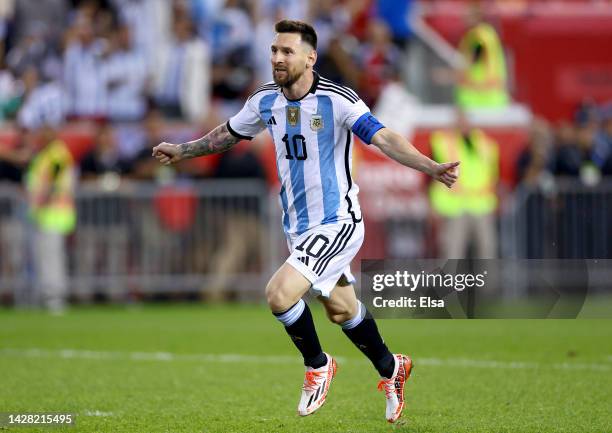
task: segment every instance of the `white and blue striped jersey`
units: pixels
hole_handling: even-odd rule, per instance
[[[280,200],[283,211],[283,227],[286,234],[301,234],[316,226],[350,220],[357,222],[361,221],[361,213],[357,196],[359,189],[352,179],[352,154],[353,146],[352,133],[356,134],[365,142],[369,144],[373,135],[383,127],[371,114],[369,109],[354,91],[324,78],[315,73],[312,87],[305,96],[298,100],[287,99],[279,86],[271,82],[260,87],[251,95],[240,112],[227,121],[228,131],[239,138],[249,139],[267,127],[275,144],[277,167],[281,187]]]

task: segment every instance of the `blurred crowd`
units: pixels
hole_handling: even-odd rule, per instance
[[[527,186],[539,187],[545,189],[553,186],[552,177],[558,177],[579,180],[582,184],[591,186],[600,182],[603,177],[612,176],[612,101],[605,104],[598,105],[591,101],[586,101],[576,111],[573,121],[569,121],[556,125],[552,125],[543,119],[536,119],[531,127],[529,142],[517,162],[517,172],[519,180]]]
[[[105,119],[124,122],[143,119],[149,103],[154,102],[167,117],[203,123],[216,110],[223,118],[232,113],[255,86],[270,80],[269,49],[274,23],[282,17],[306,20],[313,23],[319,34],[319,69],[322,74],[365,92],[370,99],[375,99],[378,89],[388,73],[385,69],[397,63],[398,48],[411,36],[405,17],[411,2],[355,0],[345,2],[256,0],[5,0],[0,8],[0,97],[1,113],[4,118],[16,117],[23,126],[35,127],[44,101],[61,100],[63,109],[55,115],[71,119]]]

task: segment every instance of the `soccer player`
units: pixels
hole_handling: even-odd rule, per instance
[[[353,284],[355,280],[348,266],[363,242],[364,226],[357,196],[358,188],[352,179],[351,166],[354,133],[365,143],[377,146],[389,157],[408,167],[419,170],[450,187],[457,178],[457,162],[438,164],[420,153],[405,138],[383,126],[371,113],[355,92],[318,75],[313,69],[317,59],[317,35],[310,25],[303,22],[284,20],[275,24],[276,35],[271,46],[271,58],[273,81],[260,87],[249,97],[241,111],[200,139],[180,144],[162,143],[153,148],[153,154],[162,164],[171,164],[185,159],[226,151],[241,140],[249,140],[266,128],[275,142],[278,175],[281,183],[280,200],[283,210],[282,221],[290,253],[289,257],[271,278],[266,288],[267,301],[273,314],[283,325],[303,357],[306,369],[298,411],[299,415],[306,416],[316,411],[324,402],[337,367],[334,358],[322,350],[309,308],[302,298],[310,289],[323,304],[329,319],[340,326],[349,339],[368,357],[380,375],[379,389],[384,389],[386,397],[386,420],[394,423],[401,415],[404,405],[404,385],[412,369],[412,359],[402,354],[392,354],[384,343],[373,318],[364,305],[356,299]]]

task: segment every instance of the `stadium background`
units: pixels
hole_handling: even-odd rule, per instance
[[[494,26],[503,44],[511,102],[502,108],[470,110],[467,118],[495,141],[499,154],[498,204],[493,215],[497,258],[610,259],[612,252],[612,50],[612,2],[603,0],[561,1],[324,1],[6,0],[0,3],[0,304],[0,364],[9,375],[0,395],[0,410],[76,412],[85,431],[301,431],[287,387],[298,386],[299,362],[261,303],[266,280],[286,256],[278,206],[274,152],[267,136],[239,145],[227,154],[190,161],[173,168],[161,167],[148,155],[159,141],[183,141],[200,136],[238,110],[252,90],[270,78],[268,49],[275,20],[294,17],[312,22],[319,34],[319,72],[356,90],[382,120],[410,138],[421,151],[430,155],[432,133],[455,125],[454,82],[448,78],[460,62],[457,48],[474,13]],[[416,373],[409,424],[422,431],[612,431],[605,409],[611,400],[609,381],[611,328],[608,321],[470,323],[390,320],[380,324],[389,342],[413,351],[422,373]],[[366,221],[366,241],[354,266],[363,258],[444,258],[441,241],[443,219],[433,211],[426,178],[384,158],[378,151],[357,142],[353,166]],[[40,135],[50,131],[66,143],[75,162],[75,227],[61,236],[62,247],[41,250],[24,185],[25,174],[40,146]],[[339,382],[337,410],[343,414],[336,424],[332,410],[306,424],[313,431],[379,430],[375,398],[354,401],[365,365],[332,328],[319,325],[324,343],[333,343],[346,364],[346,382]],[[246,387],[256,388],[259,371],[271,363],[284,377],[258,404],[250,405],[254,392],[209,400],[210,393],[225,393],[220,378],[243,366]],[[611,267],[603,266],[594,288],[599,295],[608,295]],[[589,304],[596,317],[609,317],[609,303],[604,296]],[[42,279],[39,262],[60,263],[54,272]],[[226,405],[239,405],[240,421],[225,418]],[[559,396],[574,393],[580,401],[575,407]],[[167,301],[203,300],[186,306]],[[45,306],[57,316],[48,315],[32,306]],[[500,385],[496,390],[485,387],[481,379]],[[469,387],[463,403],[454,398]],[[217,306],[226,300],[251,302]],[[142,301],[165,301],[156,307]],[[474,256],[474,245],[464,256]]]

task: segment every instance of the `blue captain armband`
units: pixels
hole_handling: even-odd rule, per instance
[[[353,125],[352,132],[356,134],[363,142],[367,144],[371,144],[371,140],[375,133],[385,127],[369,112],[362,115]]]

